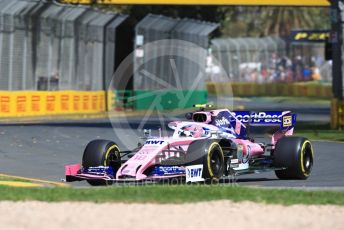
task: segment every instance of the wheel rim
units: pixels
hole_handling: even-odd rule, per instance
[[[214,175],[214,176],[218,177],[221,169],[222,167],[221,157],[220,154],[221,154],[219,150],[217,149],[212,153],[210,161],[211,169]]]
[[[117,160],[118,162],[119,149],[116,147],[112,149],[109,153],[106,159],[105,160],[105,164],[108,166],[112,166],[114,168],[118,165],[120,165],[119,161],[118,163]]]
[[[303,167],[306,173],[309,174],[311,172],[313,164],[313,157],[311,145],[308,142],[305,148],[304,147],[303,156]]]

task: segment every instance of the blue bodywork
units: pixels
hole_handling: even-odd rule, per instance
[[[180,166],[155,166],[152,170],[148,176],[163,176],[180,175],[185,174],[185,168]],[[116,173],[111,166],[97,166],[99,167],[95,167],[83,168],[81,172],[81,173],[93,175],[103,176],[104,175],[114,178],[116,174]]]
[[[155,166],[152,170],[149,176],[167,176],[174,175],[185,174],[185,169],[184,167],[176,166]]]
[[[230,133],[234,135],[238,138],[245,139],[247,138],[247,131],[245,125],[260,126],[258,125],[267,126],[280,126],[280,130],[285,131],[292,129],[295,125],[296,121],[296,115],[289,112],[277,111],[252,112],[248,111],[236,111],[232,112],[226,111],[221,111],[217,116],[213,117],[211,124],[215,125],[225,132]],[[239,126],[240,130],[233,130]],[[239,131],[238,133],[235,131]]]
[[[112,177],[115,177],[116,172],[114,170],[111,166],[96,166],[98,167],[93,167],[83,168],[81,172],[81,173],[95,175],[104,175]]]

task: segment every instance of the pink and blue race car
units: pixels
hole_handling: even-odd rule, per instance
[[[121,151],[117,144],[109,140],[93,140],[87,145],[82,158],[82,163],[65,166],[66,182],[85,180],[92,185],[107,185],[116,182],[128,182],[159,181],[173,178],[177,178],[184,182],[217,181],[238,175],[270,170],[274,170],[277,177],[281,179],[307,179],[311,173],[314,157],[312,145],[310,141],[303,137],[292,136],[297,116],[288,111],[281,112],[271,111],[262,112],[232,111],[225,109],[210,109],[210,105],[196,105],[200,110],[186,115],[187,121],[175,121],[168,124],[169,128],[174,130],[173,135],[166,137],[156,137],[148,136],[142,146],[130,151]],[[276,126],[278,130],[273,133],[269,144],[256,142],[248,134],[248,126]]]

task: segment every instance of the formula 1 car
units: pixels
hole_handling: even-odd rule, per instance
[[[158,181],[170,178],[179,178],[187,182],[216,181],[236,175],[261,172],[261,171],[274,170],[277,177],[281,179],[307,179],[311,173],[314,157],[312,145],[310,141],[303,137],[292,136],[297,115],[288,111],[280,112],[272,111],[264,112],[230,111],[226,109],[211,109],[209,105],[195,105],[201,109],[195,112],[186,114],[187,121],[172,121],[167,126],[175,131],[171,137],[157,137],[147,136],[143,145],[131,151],[121,151],[117,144],[109,140],[93,140],[87,145],[82,158],[82,163],[65,166],[66,182],[85,180],[92,185],[106,185],[118,182]],[[248,135],[248,126],[277,126],[277,131],[272,135],[271,144],[257,143]]]

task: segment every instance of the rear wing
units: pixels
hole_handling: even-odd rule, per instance
[[[243,124],[253,126],[279,126],[283,130],[287,130],[291,129],[295,126],[296,120],[296,114],[293,114],[289,111],[264,111],[260,112],[240,111],[235,111],[231,112],[232,117],[233,116]]]

